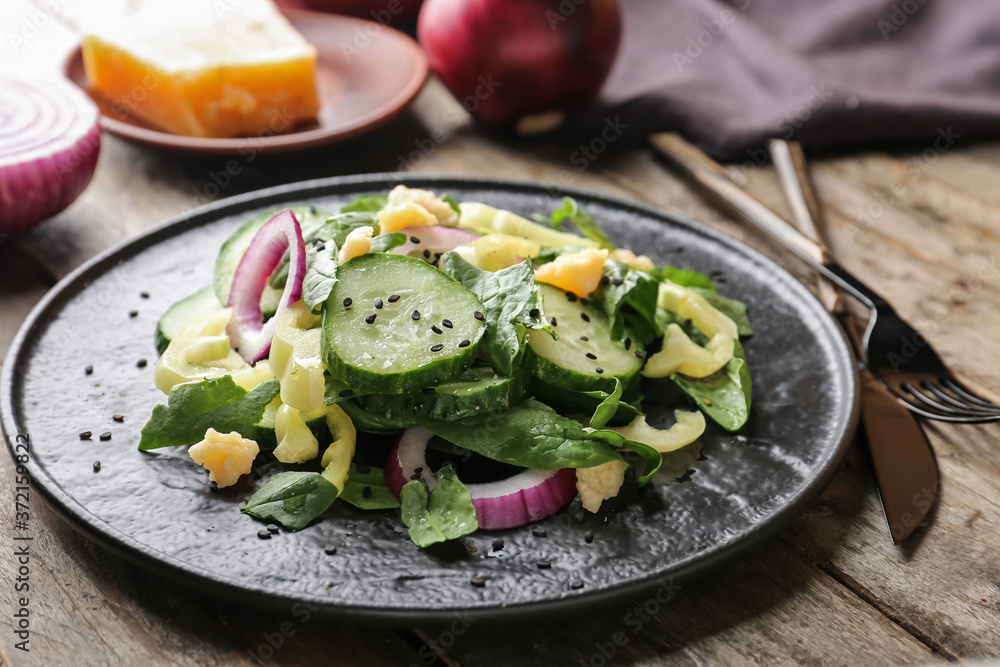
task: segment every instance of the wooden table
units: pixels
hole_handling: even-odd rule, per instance
[[[82,538],[37,500],[31,506],[35,542],[31,588],[31,653],[16,650],[11,617],[15,604],[12,585],[0,585],[0,661],[20,665],[105,664],[335,664],[554,665],[756,663],[927,663],[1000,654],[1000,461],[997,425],[959,427],[928,421],[925,426],[941,466],[941,500],[926,524],[902,548],[890,545],[866,460],[856,449],[817,503],[776,540],[700,581],[684,586],[657,615],[625,617],[626,609],[526,625],[487,626],[474,623],[454,633],[434,627],[395,631],[260,614],[205,597],[132,566]],[[815,160],[814,175],[831,227],[832,246],[844,265],[888,297],[971,386],[999,400],[1000,392],[1000,144],[959,143],[942,153],[920,144],[912,152],[876,152]],[[652,203],[717,227],[764,252],[807,281],[812,279],[795,259],[713,209],[642,149],[609,150],[581,171],[569,161],[575,146],[506,142],[484,137],[466,121],[454,122],[456,103],[433,80],[409,111],[384,130],[320,153],[275,162],[245,161],[220,196],[313,177],[401,169],[424,173],[472,174],[560,182]],[[25,235],[0,242],[0,360],[25,315],[53,284],[96,253],[172,216],[208,200],[206,187],[225,164],[181,161],[106,137],[96,177],[81,199],[67,211]],[[15,54],[7,37],[0,46],[0,64],[53,72],[73,35],[51,20]],[[785,210],[771,168],[733,165],[733,173],[745,175],[751,190],[779,211]],[[16,569],[12,543],[13,497],[0,503],[4,540],[0,581],[11,582]],[[13,12],[0,19],[0,35],[36,11],[22,0],[14,0]],[[12,462],[0,454],[1,488],[13,488]],[[407,156],[429,145],[418,161]]]

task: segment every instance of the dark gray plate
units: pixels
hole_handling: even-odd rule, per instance
[[[685,452],[668,463],[674,474],[579,522],[568,509],[542,522],[548,536],[535,537],[530,527],[474,535],[464,541],[474,552],[460,547],[421,551],[411,544],[396,512],[363,513],[340,507],[325,520],[296,534],[283,532],[269,540],[257,539],[259,524],[236,508],[261,482],[249,479],[232,489],[211,493],[204,472],[189,459],[184,448],[143,454],[136,449],[140,428],[163,395],[153,386],[154,328],[159,315],[174,301],[209,283],[216,249],[238,224],[262,211],[287,204],[310,203],[331,210],[361,193],[384,192],[403,176],[392,174],[323,180],[270,189],[200,208],[108,251],[67,276],[32,312],[13,343],[2,377],[2,424],[12,449],[17,434],[30,436],[33,485],[68,522],[91,538],[139,564],[213,594],[286,611],[296,601],[306,601],[339,618],[401,624],[450,620],[457,609],[472,609],[479,619],[548,613],[627,598],[701,574],[762,542],[799,515],[832,477],[856,427],[857,388],[851,356],[840,331],[818,303],[792,276],[759,254],[707,228],[651,207],[590,193],[505,181],[405,176],[406,183],[524,213],[551,210],[564,193],[576,197],[620,245],[651,255],[653,260],[726,275],[721,292],[747,301],[758,334],[745,345],[754,381],[752,421],[737,435],[711,427],[702,440],[701,457]],[[488,579],[484,588],[469,585],[474,574]],[[91,443],[78,439],[84,429],[95,433]],[[506,547],[494,553],[490,544],[502,537]],[[651,417],[667,414],[666,407],[652,406]],[[339,548],[334,556],[323,554],[331,543]],[[107,430],[114,436],[105,443],[97,438]]]

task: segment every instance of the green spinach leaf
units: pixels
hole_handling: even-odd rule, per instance
[[[400,507],[400,502],[387,487],[384,480],[384,471],[379,468],[367,466],[360,467],[352,463],[350,467],[350,473],[344,489],[339,498],[344,501],[360,509],[367,510],[393,509]]]
[[[414,419],[419,425],[450,442],[491,459],[523,467],[550,470],[563,468],[592,467],[613,460],[622,460],[614,447],[608,444],[609,436],[589,432],[580,423],[560,415],[551,408],[533,399],[528,399],[505,411],[492,412],[452,421],[435,420],[419,417]]]
[[[659,282],[651,273],[634,269],[623,263],[609,258],[605,261],[604,274],[611,280],[600,288],[598,296],[603,309],[609,318],[612,340],[621,340],[624,336],[626,317],[623,307],[628,306],[651,326],[655,328]]]
[[[234,382],[230,374],[219,377],[176,385],[171,391],[166,405],[157,405],[142,430],[138,449],[145,450],[196,443],[201,441],[209,427],[223,433],[238,431],[243,437],[260,441],[269,437],[273,439],[273,431],[255,426],[259,421],[266,407],[279,392],[280,387],[277,379],[265,381],[248,393]]]
[[[321,249],[313,244],[309,244],[306,274],[303,280],[302,293],[302,298],[309,309],[315,311],[320,305],[326,301],[333,288],[338,281],[336,255],[337,247],[332,240],[328,240]]]
[[[276,522],[293,531],[300,530],[325,511],[338,496],[338,488],[319,473],[313,472],[283,472],[271,475],[263,486],[247,501],[240,504],[241,511],[262,520]]]
[[[407,237],[404,232],[395,232],[380,234],[372,238],[371,247],[371,252],[386,253],[395,248],[404,245],[407,241]]]
[[[470,491],[459,479],[449,464],[437,471],[437,484],[432,494],[428,489],[427,482],[422,479],[408,481],[401,491],[401,513],[404,524],[408,527],[411,540],[421,548],[467,535],[478,529],[478,522]]]
[[[576,201],[569,197],[564,197],[561,206],[554,211],[546,220],[543,216],[535,219],[547,224],[556,229],[565,229],[565,220],[573,223],[584,236],[600,244],[600,247],[609,250],[615,250],[615,246],[594,218],[581,209]]]
[[[715,284],[706,276],[696,271],[688,269],[681,269],[671,266],[666,266],[656,270],[655,274],[662,280],[668,280],[676,284],[687,287],[696,287],[711,291],[715,291]]]
[[[691,289],[702,296],[711,305],[726,315],[736,323],[738,331],[738,335],[742,337],[753,336],[753,330],[747,315],[747,307],[743,302],[725,297],[712,290],[708,290],[697,287],[692,287]]]
[[[364,195],[341,207],[340,213],[363,212],[376,212],[387,206],[387,196],[383,195]]]
[[[739,341],[734,341],[734,354],[728,365],[719,375],[704,379],[694,379],[675,374],[669,376],[681,389],[691,397],[703,412],[728,431],[736,431],[744,425],[749,417],[751,402],[751,381],[744,351]]]

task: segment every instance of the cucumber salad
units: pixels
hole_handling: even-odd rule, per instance
[[[752,334],[743,303],[719,295],[710,279],[695,271],[655,265],[648,257],[615,246],[596,221],[568,197],[556,211],[527,218],[477,202],[456,203],[450,196],[399,185],[385,196],[362,196],[334,214],[303,205],[269,212],[246,222],[220,247],[212,284],[171,306],[158,323],[155,385],[168,396],[143,427],[139,450],[188,445],[190,458],[205,468],[214,487],[233,486],[263,463],[273,471],[239,508],[253,517],[299,531],[340,501],[364,510],[399,512],[413,542],[422,548],[477,531],[516,527],[550,516],[578,496],[585,511],[594,512],[626,487],[648,484],[666,454],[695,442],[706,429],[706,418],[732,432],[747,422],[750,406],[750,378],[740,338]],[[644,394],[674,401],[673,421],[653,426],[646,421]]]

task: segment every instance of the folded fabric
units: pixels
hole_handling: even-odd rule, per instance
[[[753,159],[767,138],[795,139],[808,146],[839,145],[890,140],[923,140],[949,146],[958,138],[996,134],[1000,124],[1000,4],[995,0],[706,0],[623,0],[624,32],[621,53],[596,105],[575,118],[576,131],[600,127],[612,118],[631,141],[652,131],[676,130],[718,159]]]

